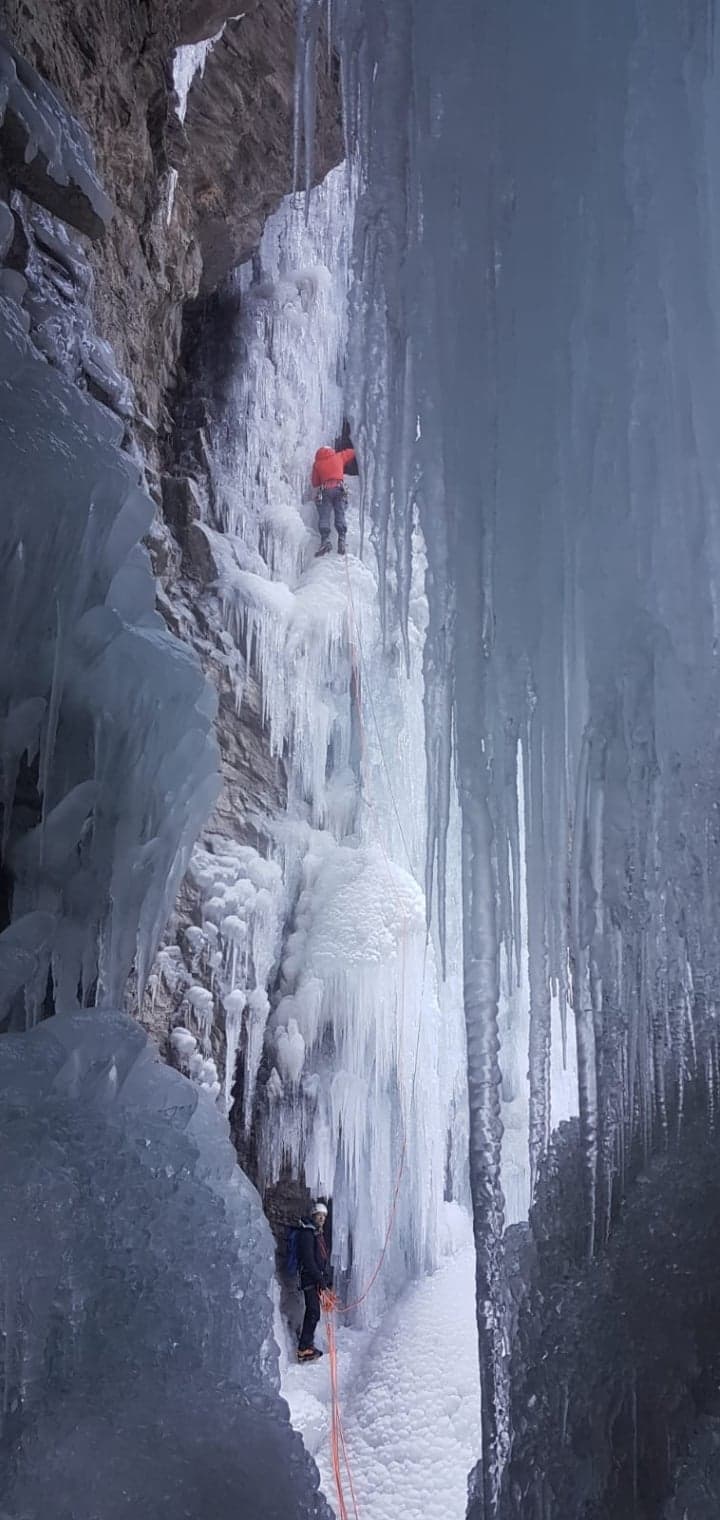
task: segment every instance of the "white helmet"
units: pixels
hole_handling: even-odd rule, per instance
[[[321,1215],[324,1219],[328,1214],[328,1209],[325,1203],[319,1200],[312,1204],[312,1215]]]

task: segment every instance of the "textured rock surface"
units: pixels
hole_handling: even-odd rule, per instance
[[[720,1360],[720,1287],[716,1269],[720,1246],[720,1190],[717,1142],[699,1122],[641,1171],[604,1254],[589,1266],[583,1258],[582,1183],[573,1126],[561,1126],[534,1215],[535,1250],[527,1249],[522,1267],[531,1288],[521,1305],[511,1363],[513,1446],[500,1515],[505,1520],[534,1515],[562,1515],[563,1520],[657,1520],[675,1478],[696,1496],[707,1450],[691,1447],[699,1419],[716,1398]],[[692,1507],[684,1512],[695,1520],[707,1512]],[[675,1506],[666,1512],[676,1520],[684,1513]],[[705,1448],[714,1446],[710,1427]]]
[[[198,518],[205,489],[203,439],[210,389],[222,385],[222,343],[215,343],[208,370],[203,333],[210,302],[221,307],[226,296],[213,294],[239,259],[251,255],[267,216],[291,187],[295,8],[293,0],[249,1],[242,12],[216,0],[0,0],[0,20],[14,45],[63,97],[89,134],[103,185],[114,207],[109,229],[86,249],[95,278],[90,298],[98,333],[112,344],[119,366],[135,387],[133,430],[159,510],[149,540],[159,584],[159,607],[171,629],[194,646],[219,695],[218,734],[222,757],[223,789],[209,834],[263,849],[262,818],[283,811],[286,787],[282,764],[270,755],[257,688],[249,677],[241,722],[236,709],[234,677],[238,656],[223,626],[214,589],[217,570]],[[183,887],[161,961],[169,975],[158,975],[141,1015],[167,1052],[167,1030],[178,1015],[175,966],[187,982],[191,959],[184,930],[203,916],[189,880]],[[342,154],[337,78],[323,48],[318,51],[318,175],[324,173]],[[191,84],[183,124],[178,117],[172,79],[173,49],[212,36],[229,22]],[[12,264],[22,273],[29,253],[18,217]],[[221,1019],[213,1053],[222,1077],[224,1057]],[[56,208],[68,219],[70,204]]]
[[[90,134],[101,178],[114,206],[112,225],[91,255],[96,276],[94,306],[100,333],[113,344],[119,364],[135,386],[138,408],[156,429],[163,420],[163,394],[180,338],[183,299],[197,286],[200,273],[199,253],[192,235],[191,216],[181,193],[177,196],[176,227],[167,229],[166,216],[170,162],[168,152],[173,110],[169,65],[179,29],[179,4],[129,5],[120,0],[6,0],[6,27],[16,46],[58,90]]]
[[[674,1494],[663,1512],[663,1520],[716,1520],[720,1512],[720,1411],[716,1402],[713,1414],[700,1423],[676,1475]]]
[[[87,136],[79,126],[59,110],[57,97],[25,59],[9,45],[3,49],[0,137],[0,172],[7,185],[12,184],[88,237],[97,238],[104,235],[111,210],[110,203],[87,164],[91,151]]]
[[[261,697],[257,679],[243,668],[244,699],[241,720],[237,712],[234,677],[239,656],[225,630],[214,586],[218,572],[208,540],[197,520],[201,483],[188,476],[168,476],[163,479],[163,501],[180,554],[172,575],[165,574],[167,589],[161,593],[160,607],[172,631],[193,645],[199,654],[203,668],[218,693],[216,732],[220,750],[222,785],[218,803],[200,844],[219,837],[264,850],[263,820],[283,813],[286,799],[286,778],[281,761],[271,753],[262,715]],[[183,1007],[183,982],[203,980],[196,972],[192,974],[193,952],[184,932],[190,926],[203,923],[202,904],[190,878],[186,878],[165,937],[165,951],[142,1008],[140,1017],[168,1055],[167,1034]],[[221,1080],[226,1070],[222,1010],[217,1007],[212,1042],[202,1042],[206,1052],[214,1057]]]
[[[249,257],[259,241],[266,218],[291,186],[295,7],[294,0],[276,0],[272,6],[255,6],[239,19],[229,21],[218,43],[209,53],[203,77],[197,76],[189,93],[186,124],[189,152],[180,172],[180,181],[196,212],[196,231],[202,258],[201,290],[214,290],[236,264]],[[322,177],[343,155],[336,74],[319,55],[318,86],[318,177]]]
[[[180,43],[185,44],[193,44],[216,34],[225,22],[232,17],[238,15],[237,0],[183,0],[180,24]],[[263,0],[246,0],[242,12],[246,15],[258,8]]]
[[[156,464],[155,434],[163,442],[171,431],[167,396],[180,346],[184,303],[203,285],[207,289],[226,276],[238,255],[252,250],[268,212],[291,187],[292,81],[294,58],[294,7],[291,0],[245,7],[245,16],[231,24],[191,87],[184,128],[177,119],[172,82],[172,55],[178,43],[214,35],[228,7],[192,0],[3,0],[0,21],[17,48],[60,93],[90,134],[102,182],[115,208],[110,229],[91,252],[96,276],[94,304],[99,333],[113,344],[119,365],[135,386],[138,409],[148,423],[140,438]],[[320,58],[318,173],[323,174],[341,155],[338,94],[325,62]]]

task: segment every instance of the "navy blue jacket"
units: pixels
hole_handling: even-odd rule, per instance
[[[329,1286],[330,1277],[329,1253],[323,1231],[319,1231],[312,1222],[302,1219],[299,1226],[297,1238],[297,1249],[300,1266],[300,1282],[302,1290],[313,1287],[322,1288]]]

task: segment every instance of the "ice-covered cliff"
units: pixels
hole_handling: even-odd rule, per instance
[[[85,220],[97,236],[110,209],[94,171],[90,140],[19,54],[1,51],[0,129],[24,147],[9,200],[0,202],[0,442],[4,486],[0,586],[5,657],[1,706],[3,923],[0,938],[2,1281],[0,1464],[3,1512],[26,1520],[51,1511],[61,1519],[130,1513],[237,1513],[238,1494],[250,1495],[254,1514],[327,1516],[314,1469],[281,1401],[273,1323],[271,1239],[257,1194],[237,1167],[226,1124],[207,1092],[160,1064],[138,1024],[110,1009],[124,1000],[131,969],[136,1008],[196,837],[219,791],[216,700],[196,652],[172,633],[156,608],[157,588],[144,538],[155,511],[126,430],[136,399],[92,325],[92,271],[76,224]]]
[[[5,743],[7,910],[14,922],[1,941],[9,1024],[14,1031],[54,1012],[55,1023],[4,1042],[3,1086],[12,1122],[3,1174],[13,1207],[36,1162],[46,1169],[31,1223],[39,1232],[69,1188],[85,1198],[89,1170],[108,1178],[67,1216],[46,1273],[19,1276],[20,1218],[8,1236],[5,1370],[11,1405],[3,1460],[18,1514],[59,1491],[68,1514],[113,1505],[197,1503],[207,1465],[206,1431],[217,1430],[216,1506],[247,1482],[258,1514],[324,1512],[276,1394],[266,1292],[271,1260],[247,1184],[240,1261],[233,1264],[233,1232],[212,1231],[212,1264],[203,1231],[205,1170],[222,1157],[223,1113],[231,1110],[239,1153],[278,1214],[320,1189],[333,1199],[333,1262],[346,1302],[363,1293],[355,1316],[375,1321],[412,1276],[437,1265],[446,1246],[445,1201],[466,1193],[462,1020],[458,978],[459,884],[451,871],[449,976],[442,978],[423,898],[425,760],[421,690],[425,614],[423,541],[414,541],[411,629],[382,626],[374,557],[362,548],[353,488],[348,559],[315,562],[315,507],[306,497],[313,450],[342,427],[349,255],[354,212],[353,175],[341,168],[321,186],[310,210],[290,199],[268,225],[257,255],[189,320],[173,464],[162,483],[168,533],[153,535],[161,587],[138,540],[150,527],[153,505],[141,489],[143,418],[136,393],[94,327],[104,263],[69,227],[108,214],[84,134],[17,53],[8,56],[11,108],[42,156],[35,173],[16,164],[6,219],[4,419],[14,511],[7,519],[8,633],[16,653]],[[180,1291],[166,1276],[161,1254],[177,1231],[164,1182],[179,1169],[187,1181],[187,1239],[179,1248],[187,1295],[207,1300],[196,1343],[161,1306]],[[156,1028],[182,1077],[152,1067],[141,1037],[114,1014],[67,1021],[62,1009],[120,1004],[132,968],[128,1005]],[[150,1444],[125,1410],[133,1377],[146,1383],[159,1420]],[[217,760],[223,764],[219,805],[191,858],[169,934],[147,977],[189,855],[218,789]],[[150,1186],[120,1162],[121,1135],[133,1153],[139,1132],[150,1137]],[[176,1150],[190,1114],[207,1129],[210,1159]],[[188,1365],[207,1403],[207,1425],[189,1432]],[[155,1326],[152,1344],[143,1339],[128,1305],[132,1283]],[[235,1187],[224,1157],[219,1186],[222,1213],[233,1217]],[[89,1439],[98,1453],[91,1486],[81,1486]],[[278,1489],[260,1478],[265,1463],[287,1469]],[[48,1442],[55,1455],[39,1475],[34,1454]],[[108,1207],[113,1146],[118,1160],[112,1219]],[[106,1301],[96,1285],[109,1270],[117,1292]],[[78,1412],[92,1398],[97,1406],[92,1431]],[[153,1251],[146,1255],[143,1219],[153,1219]],[[93,1232],[98,1255],[85,1259],[85,1229]],[[237,1355],[243,1336],[253,1351],[242,1368]],[[255,1434],[247,1406],[263,1409]],[[41,1164],[51,1130],[58,1142]]]
[[[503,1250],[500,988],[503,960],[528,955],[530,1082],[529,1137],[533,1174],[568,1181],[566,1228],[579,1269],[605,1246],[626,1190],[653,1150],[673,1144],[690,1105],[703,1106],[712,1132],[717,1100],[717,819],[718,353],[716,88],[717,32],[714,4],[558,5],[395,4],[349,0],[336,11],[352,140],[361,164],[349,406],[375,471],[366,478],[382,563],[390,565],[400,612],[407,604],[409,527],[418,512],[429,554],[429,638],[426,652],[431,870],[442,872],[450,760],[451,713],[463,825],[464,982],[483,1385],[484,1461],[474,1513],[495,1514],[511,1443]],[[574,1041],[578,1063],[579,1140],[554,1154],[548,1171],[554,997]],[[507,1513],[573,1505],[566,1486],[549,1491],[538,1415],[535,1474],[508,1470]],[[612,1397],[652,1449],[653,1413],[615,1383]],[[528,931],[518,934],[518,887],[523,854],[528,886]],[[613,1503],[599,1476],[593,1515]],[[519,844],[520,780],[525,798],[525,843]],[[311,3],[301,9],[309,36],[319,13]],[[568,1427],[561,1400],[556,1409],[558,1443]],[[554,1365],[550,1359],[545,1397],[553,1402]]]
[[[316,441],[335,437],[342,425],[349,240],[353,214],[353,186],[341,167],[316,191],[308,218],[301,199],[288,201],[268,223],[257,259],[239,272],[225,315],[227,385],[209,410],[209,487],[200,491],[197,527],[205,542],[209,568],[201,605],[223,644],[242,724],[249,676],[259,682],[262,719],[271,751],[282,757],[288,787],[284,806],[246,805],[233,819],[233,836],[214,828],[191,860],[189,879],[196,894],[193,923],[181,931],[182,960],[167,949],[159,965],[165,996],[174,997],[178,1041],[194,1059],[185,1028],[210,1052],[214,1021],[224,1027],[225,1094],[230,1107],[238,1053],[240,1077],[233,1112],[242,1148],[265,1190],[285,1173],[333,1199],[333,1254],[351,1295],[365,1285],[382,1253],[405,1152],[409,1158],[374,1314],[391,1286],[437,1260],[441,1207],[451,1174],[463,1188],[463,1044],[458,980],[440,984],[420,886],[425,851],[422,656],[425,616],[422,547],[418,539],[408,675],[397,638],[383,642],[374,557],[359,558],[360,526],[351,480],[349,555],[316,561],[316,512],[307,488]],[[452,905],[453,965],[457,964],[457,891]]]
[[[3,704],[2,1014],[14,1181],[34,1176],[30,1143],[85,1196],[84,1135],[107,1156],[123,1120],[130,1141],[171,1092],[208,1121],[220,1169],[224,1115],[277,1233],[314,1190],[331,1197],[337,1285],[367,1323],[441,1255],[446,1201],[473,1196],[484,1452],[471,1497],[472,1515],[657,1516],[680,1470],[675,1507],[697,1489],[692,1461],[712,1444],[720,1308],[713,1270],[717,1099],[717,452],[717,38],[713,0],[484,5],[407,0],[302,0],[295,83],[289,2],[227,18],[225,4],[132,7],[61,0],[47,28],[28,5],[11,5],[16,38],[93,125],[116,215],[92,168],[84,133],[16,53],[0,66],[2,386],[8,481],[2,603],[7,649]],[[78,1240],[70,1226],[42,1309],[16,1276],[7,1302],[16,1502],[32,1509],[31,1453],[43,1430],[76,1462],[53,1400],[55,1351],[76,1395],[98,1375],[103,1418],[116,1418],[106,1366],[93,1372],[88,1277],[67,1309]],[[252,1250],[233,1267],[233,1223],[212,1235],[230,1296],[262,1278],[248,1382],[296,1472],[298,1514],[319,1503],[260,1347],[269,1332],[269,1240],[248,1187],[234,1180]],[[132,965],[128,999],[187,1080],[153,1071],[140,1110],[123,1095],[130,1026],[107,1015],[108,1071],[87,1070],[85,1014],[69,1025],[81,1048],[63,1065],[51,1027],[21,1031],[59,1006],[120,1004]],[[313,448],[338,436],[349,417],[362,470],[350,487],[350,556],[315,562],[314,506],[305,498]],[[202,1350],[223,1384],[207,1396],[220,1431],[239,1387],[235,1311],[210,1295],[198,1334],[217,1317],[225,1342]],[[338,58],[349,161],[312,194],[279,202],[294,166],[309,183],[338,156]],[[205,1218],[207,1151],[182,1138],[189,1193]],[[168,1406],[188,1412],[171,1374],[171,1326],[160,1313],[148,1360],[167,1359]],[[195,1471],[172,1448],[172,1484],[197,1507]],[[86,1219],[110,1260],[117,1241],[95,1197]],[[162,1176],[152,1179],[160,1241],[175,1219]],[[361,1396],[357,1409],[378,1472],[379,1432]],[[123,1209],[141,1195],[134,1160],[122,1174]],[[128,1233],[143,1284],[153,1275],[145,1243]],[[176,1156],[177,1122],[161,1121],[158,1150]],[[532,1230],[505,1230],[534,1201]],[[179,41],[202,47],[198,58],[170,59]],[[48,1115],[68,1142],[52,1149]]]

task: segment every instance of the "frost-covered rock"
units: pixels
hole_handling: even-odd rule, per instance
[[[256,1193],[239,1170],[224,1125],[207,1097],[177,1073],[159,1063],[142,1029],[122,1014],[59,1015],[33,1032],[0,1040],[0,1277],[3,1283],[0,1364],[5,1395],[0,1416],[0,1485],[3,1515],[23,1520],[52,1515],[54,1520],[178,1520],[233,1520],[246,1513],[260,1520],[329,1520],[330,1512],[316,1490],[317,1476],[279,1396],[278,1357],[272,1331],[272,1241]]]
[[[269,13],[262,4],[222,5],[219,0],[148,0],[142,5],[100,0],[83,10],[79,25],[77,0],[53,0],[53,4],[11,4],[2,14],[16,53],[14,64],[29,97],[23,112],[43,110],[43,127],[64,109],[62,129],[69,144],[91,144],[103,168],[104,190],[113,212],[105,231],[89,252],[96,278],[94,305],[98,331],[111,345],[137,396],[143,444],[155,469],[161,465],[156,430],[164,421],[164,406],[175,412],[178,396],[173,384],[187,303],[196,294],[205,263],[204,288],[210,291],[226,278],[240,254],[247,257],[259,240],[265,218],[291,188],[294,42],[294,0],[280,0]],[[3,161],[20,172],[15,180],[61,217],[77,205],[89,232],[92,207],[71,181],[62,187],[46,170],[42,144],[26,164],[27,131],[19,123],[16,142],[2,141]],[[218,33],[230,11],[234,17],[209,77],[194,79],[184,131],[177,120],[170,63],[179,42],[199,42]],[[342,153],[337,80],[329,59],[323,57],[320,66],[318,157],[320,173],[339,161]],[[56,194],[52,202],[45,196],[45,184]]]
[[[4,857],[14,876],[12,919],[40,912],[53,917],[56,927],[27,994],[27,1014],[31,1019],[44,1001],[49,970],[59,999],[68,1008],[79,1000],[121,1004],[133,959],[143,986],[192,846],[217,792],[217,753],[211,728],[215,702],[195,655],[169,633],[155,610],[155,588],[147,554],[139,542],[152,518],[152,504],[139,488],[139,468],[119,449],[121,423],[44,360],[26,334],[16,304],[0,299],[0,441],[5,491],[0,533],[3,646],[7,654],[0,680],[0,724]],[[35,812],[28,814],[28,770],[36,765]]]
[[[70,116],[54,93],[24,58],[9,44],[0,45],[0,140],[5,168],[9,171],[15,183],[46,207],[92,238],[103,234],[113,208],[94,171],[92,150],[87,132]]]

